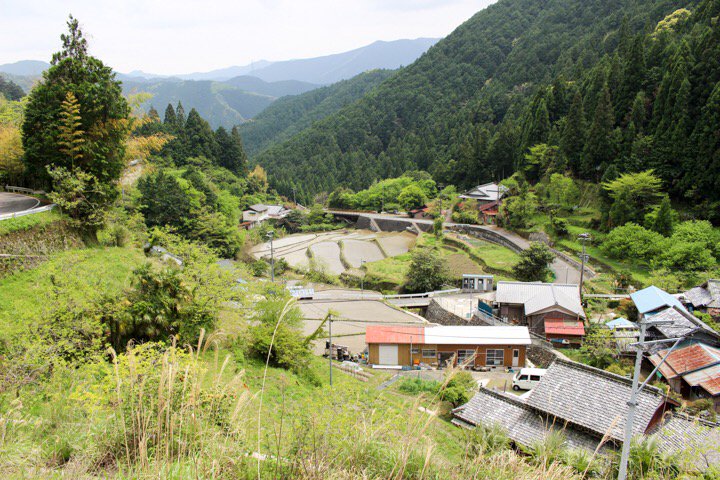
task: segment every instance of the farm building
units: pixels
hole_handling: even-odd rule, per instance
[[[464,200],[473,200],[476,202],[481,223],[490,224],[495,223],[495,219],[499,212],[499,208],[502,198],[508,189],[495,183],[489,183],[477,186],[472,189],[465,192],[458,197]]]
[[[633,353],[634,351],[630,345],[638,341],[639,333],[638,325],[622,317],[606,322],[605,326],[612,332],[618,351],[625,353]]]
[[[519,326],[435,326],[431,327],[419,326],[367,326],[366,331],[366,340],[368,347],[370,364],[394,366],[398,365],[407,366],[423,363],[435,366],[445,366],[446,362],[454,358],[455,364],[466,363],[471,367],[524,367],[526,357],[526,349],[531,343],[528,328]]]
[[[534,333],[545,337],[556,346],[580,346],[585,332],[584,324],[586,316],[582,306],[578,286],[573,284],[554,284],[535,282],[518,282],[502,281],[497,283],[496,304],[499,311],[499,316],[508,322],[527,326]]]
[[[250,229],[254,228],[263,222],[267,220],[284,218],[290,211],[281,205],[269,205],[257,204],[249,207],[249,209],[243,212],[243,217],[241,226],[246,229]]]

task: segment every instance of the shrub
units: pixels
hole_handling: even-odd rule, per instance
[[[398,386],[399,390],[404,393],[411,394],[428,393],[435,394],[439,391],[441,384],[437,381],[429,380],[425,380],[415,377],[405,377]]]
[[[452,218],[453,222],[463,224],[478,224],[479,222],[478,216],[477,212],[473,211],[465,210],[460,210],[462,211],[457,211],[452,214]]]
[[[450,377],[440,392],[440,399],[451,403],[455,408],[468,402],[473,394],[477,389],[477,383],[469,372],[449,370]]]
[[[267,262],[263,260],[258,260],[250,264],[251,271],[254,276],[258,277],[263,276],[267,272],[269,267]]]
[[[600,248],[607,254],[618,259],[625,260],[639,261],[648,264],[662,252],[664,244],[664,237],[656,232],[650,231],[639,225],[632,223],[614,228],[605,238]]]
[[[568,220],[565,218],[557,217],[553,217],[551,223],[551,227],[553,232],[559,237],[563,237],[567,236],[569,232],[568,225]]]

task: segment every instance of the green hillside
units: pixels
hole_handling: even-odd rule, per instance
[[[718,176],[718,143],[712,132],[718,120],[714,106],[720,96],[716,18],[720,9],[718,1],[576,0],[502,0],[475,15],[416,61],[355,103],[257,156],[282,194],[301,184],[309,195],[345,185],[357,190],[379,178],[396,176],[410,169],[427,169],[438,181],[462,186],[503,177],[524,166],[524,154],[531,145],[542,143],[560,145],[563,159],[576,176],[593,181],[627,171],[655,168],[676,198],[704,199]],[[718,193],[713,191],[711,200],[718,201]]]
[[[241,132],[248,154],[253,155],[274,143],[278,143],[288,139],[293,135],[311,126],[313,122],[320,120],[336,112],[342,108],[354,102],[393,74],[393,70],[373,70],[344,81],[295,96],[282,98],[274,103],[250,121],[241,126]]]

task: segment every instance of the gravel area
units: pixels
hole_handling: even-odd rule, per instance
[[[385,258],[382,252],[375,242],[363,240],[350,239],[348,240],[343,240],[343,253],[346,260],[355,268],[361,268],[361,261],[369,262],[378,261]]]

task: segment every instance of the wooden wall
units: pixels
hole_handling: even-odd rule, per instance
[[[499,345],[495,346],[455,345],[413,345],[420,350],[417,354],[413,355],[413,361],[433,365],[437,365],[437,357],[431,359],[422,357],[422,350],[435,349],[436,353],[445,352],[450,352],[456,355],[458,350],[476,350],[475,366],[485,366],[485,353],[486,349],[504,349],[504,366],[508,367],[512,366],[513,350],[519,349],[519,359],[518,363],[519,367],[524,367],[526,360],[526,345],[516,346]],[[398,347],[398,360],[400,365],[410,366],[410,345],[401,343]],[[379,349],[378,344],[369,344],[369,364],[377,364],[379,360]]]

